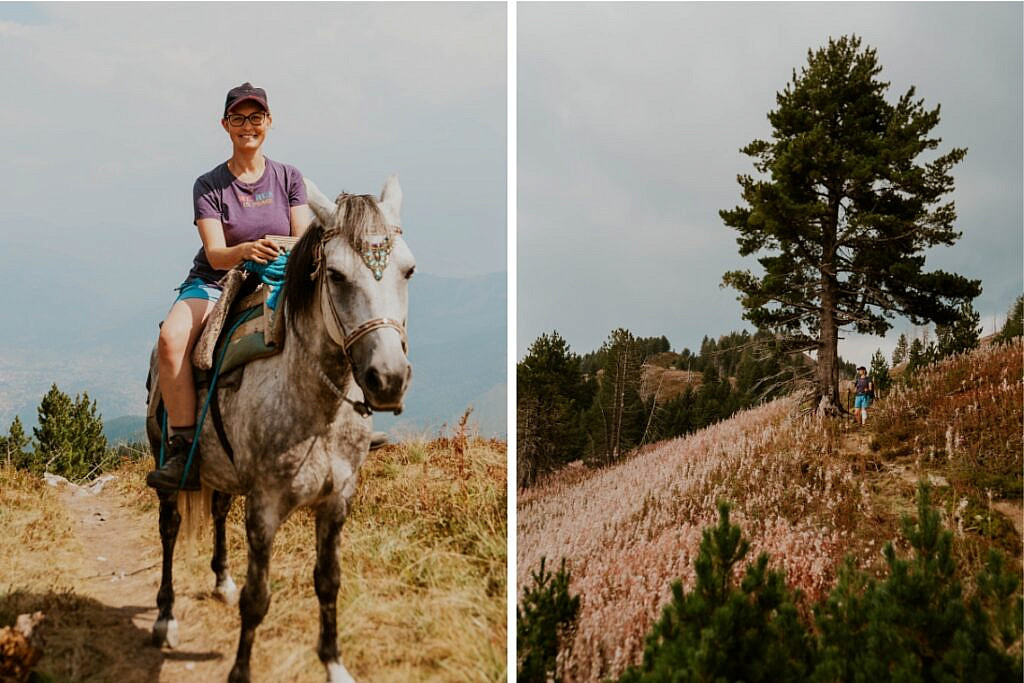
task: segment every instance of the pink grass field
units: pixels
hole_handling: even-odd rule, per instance
[[[572,589],[584,596],[577,635],[566,671],[572,680],[594,680],[619,673],[640,658],[645,633],[670,595],[670,582],[681,578],[687,587],[694,582],[693,564],[703,529],[717,521],[717,501],[724,500],[733,504],[733,519],[752,541],[751,559],[764,550],[785,570],[790,584],[815,597],[829,589],[845,545],[843,517],[855,509],[863,515],[866,500],[849,469],[826,456],[815,462],[802,462],[801,453],[817,449],[826,455],[821,424],[812,419],[791,419],[794,403],[782,399],[744,413],[692,435],[662,443],[617,466],[596,471],[586,478],[573,466],[520,495],[518,518],[518,586],[526,585],[543,555],[555,563],[564,557],[573,576]]]
[[[772,567],[784,570],[788,585],[800,591],[801,610],[830,591],[844,556],[851,555],[859,566],[875,574],[881,567],[881,546],[898,535],[898,512],[911,510],[917,478],[931,468],[948,475],[956,495],[967,495],[954,474],[960,463],[1003,471],[1000,459],[1012,458],[1019,473],[1022,388],[1020,365],[1021,346],[987,348],[942,362],[909,388],[896,391],[873,414],[878,427],[890,432],[893,419],[909,427],[909,455],[887,462],[869,448],[872,432],[854,427],[851,421],[801,416],[794,399],[781,399],[744,412],[695,434],[647,447],[613,467],[591,470],[576,462],[518,494],[517,583],[520,597],[543,556],[553,568],[565,557],[573,593],[583,596],[577,634],[570,650],[562,655],[566,680],[589,681],[612,678],[641,659],[646,634],[671,595],[670,584],[679,578],[688,590],[695,583],[694,563],[703,529],[717,522],[719,500],[732,504],[732,519],[752,543],[747,563],[766,551]],[[969,556],[970,543],[986,542],[964,536],[963,525],[945,515],[946,523],[959,530],[956,544]],[[947,409],[942,400],[955,400],[959,406]],[[955,445],[936,455],[947,440]],[[969,445],[985,445],[981,454]]]

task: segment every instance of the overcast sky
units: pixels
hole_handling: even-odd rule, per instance
[[[724,271],[757,267],[755,260],[738,257],[735,231],[724,226],[717,211],[741,203],[736,174],[754,172],[749,158],[737,150],[752,140],[771,136],[766,116],[794,71],[806,63],[807,49],[824,46],[830,36],[855,33],[876,50],[893,100],[913,84],[929,108],[941,103],[940,150],[967,146],[967,158],[954,170],[960,242],[931,252],[926,265],[981,279],[984,290],[974,306],[983,313],[986,334],[1023,288],[1022,277],[1022,157],[1022,4],[654,3],[520,3],[518,17],[518,358],[538,335],[556,328],[578,353],[597,349],[613,327],[627,327],[637,335],[667,335],[676,350],[698,348],[702,337],[747,328],[735,291],[718,288]],[[887,338],[869,337],[842,342],[840,354],[865,365],[876,347],[890,351],[900,331],[913,331],[900,319]]]
[[[264,149],[268,157],[295,165],[332,197],[342,190],[378,194],[389,172],[397,173],[404,191],[403,223],[421,272],[454,277],[506,270],[506,11],[503,4],[463,3],[69,3],[0,3],[0,205],[0,230],[6,240],[0,264],[9,269],[26,263],[90,293],[89,307],[99,316],[125,315],[146,306],[167,310],[201,243],[192,221],[191,191],[195,178],[230,157],[231,145],[219,122],[227,89],[247,80],[267,90],[274,121]],[[6,279],[5,296],[36,299],[39,316],[73,315],[68,307],[82,303],[49,280]]]

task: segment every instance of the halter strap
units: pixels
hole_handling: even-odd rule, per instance
[[[405,329],[400,323],[392,319],[385,317],[368,320],[359,326],[343,339],[343,347],[346,351],[361,338],[370,332],[380,328],[389,327],[395,329],[401,337],[403,353],[408,356],[408,343]]]
[[[319,277],[321,286],[320,291],[320,301],[321,311],[329,337],[341,349],[344,359],[355,372],[356,366],[349,349],[365,335],[375,330],[383,328],[391,328],[396,330],[401,338],[403,354],[408,355],[408,347],[407,334],[403,325],[394,319],[384,317],[371,319],[361,324],[354,329],[352,333],[347,334],[338,314],[333,300],[329,295],[326,275],[322,272]],[[365,402],[352,403],[357,412],[365,417],[373,412]],[[401,406],[395,409],[397,415],[401,410]]]

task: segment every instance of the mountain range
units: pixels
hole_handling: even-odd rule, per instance
[[[40,310],[47,310],[46,302],[13,298],[0,313],[0,325],[6,330],[0,341],[0,432],[4,432],[17,414],[28,430],[36,423],[38,402],[53,383],[72,396],[84,392],[97,401],[111,441],[129,440],[141,433],[146,397],[144,386],[150,352],[157,335],[157,325],[166,313],[167,301],[161,300],[151,305],[128,293],[124,299],[133,301],[132,311],[102,310],[89,306],[90,293],[68,281],[63,289],[76,305],[61,300],[61,315],[36,321]],[[504,272],[465,278],[450,278],[418,273],[410,285],[409,336],[413,378],[402,416],[375,415],[375,428],[387,430],[396,436],[412,434],[435,435],[445,424],[454,425],[468,407],[473,407],[470,423],[483,436],[506,437],[506,277]]]

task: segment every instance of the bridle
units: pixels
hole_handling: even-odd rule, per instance
[[[347,332],[339,316],[334,299],[330,295],[327,270],[324,266],[322,250],[323,244],[338,234],[338,230],[325,231],[321,239],[316,260],[314,271],[311,277],[318,280],[320,305],[322,315],[329,338],[340,348],[343,356],[356,376],[357,368],[350,350],[358,341],[368,334],[378,329],[389,328],[396,330],[400,336],[403,353],[408,357],[408,339],[404,324],[392,318],[382,317],[370,319],[358,325],[351,332]],[[320,370],[320,376],[342,400],[351,403],[356,412],[365,418],[374,412],[369,405],[362,401],[352,401]],[[371,264],[366,257],[364,261],[374,274],[376,280],[380,281],[382,272],[387,266],[386,256],[382,264],[378,258]],[[384,407],[391,410],[397,415],[402,412],[402,403],[392,407]],[[399,235],[403,232],[399,226],[389,226],[393,235]],[[387,236],[387,253],[390,253],[390,242],[392,234]]]

